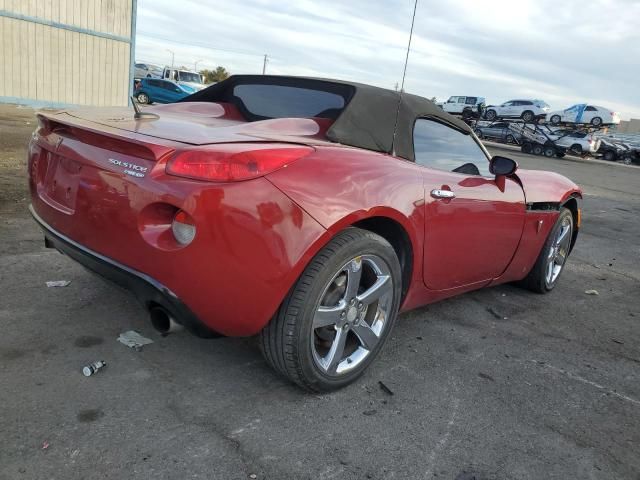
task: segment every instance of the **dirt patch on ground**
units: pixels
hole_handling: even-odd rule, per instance
[[[0,105],[0,213],[17,213],[22,212],[26,214],[28,201],[27,174],[27,148],[29,139],[36,126],[37,121],[33,109],[14,105]]]

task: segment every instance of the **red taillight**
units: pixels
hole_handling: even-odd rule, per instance
[[[169,161],[166,168],[166,172],[172,175],[201,180],[216,181],[222,182],[247,180],[268,174],[312,153],[314,149],[310,147],[290,144],[238,144],[218,145],[196,149],[177,152]]]

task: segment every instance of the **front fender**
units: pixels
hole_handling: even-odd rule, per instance
[[[579,186],[569,179],[559,174],[553,172],[518,169],[516,175],[522,184],[525,195],[525,200],[528,205],[540,203],[550,203],[563,204],[574,195],[582,199],[582,191]]]

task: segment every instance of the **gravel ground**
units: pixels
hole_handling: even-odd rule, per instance
[[[553,170],[571,177],[585,188],[584,227],[559,286],[548,296],[537,295],[507,285],[468,294],[403,314],[383,352],[361,380],[349,388],[327,395],[307,395],[276,376],[263,362],[253,339],[202,340],[186,334],[161,337],[153,331],[143,310],[129,294],[97,278],[67,258],[43,247],[41,234],[28,215],[25,187],[25,145],[35,123],[30,110],[0,106],[0,325],[0,479],[84,478],[225,479],[497,479],[640,479],[640,223],[638,219],[640,168],[570,159],[545,159],[489,146],[493,152],[511,155],[522,167]],[[119,333],[133,328],[155,341],[138,353],[115,341]],[[109,365],[91,378],[81,376],[82,365],[104,359]],[[66,288],[46,288],[45,280],[72,280]],[[600,295],[585,295],[592,288]],[[380,381],[394,393],[383,391]]]

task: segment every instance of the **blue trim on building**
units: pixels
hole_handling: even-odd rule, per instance
[[[131,98],[133,94],[134,75],[135,69],[135,57],[137,18],[137,0],[132,0],[131,22],[130,39],[130,61],[129,84],[129,95],[128,102],[131,106]]]
[[[53,102],[22,97],[18,97],[0,96],[0,104],[13,104],[26,106],[31,107],[35,109],[42,108],[60,108],[79,107],[83,107],[83,105],[74,104],[66,103],[61,103]]]
[[[100,32],[71,25],[61,23],[40,18],[16,13],[5,10],[0,10],[0,17],[5,17],[13,19],[26,21],[83,34],[104,38],[131,44],[135,44],[135,30],[132,30],[131,34],[131,38]],[[133,6],[132,27],[135,27],[135,23],[136,5],[137,1],[133,0]],[[131,68],[133,69],[133,64]]]

